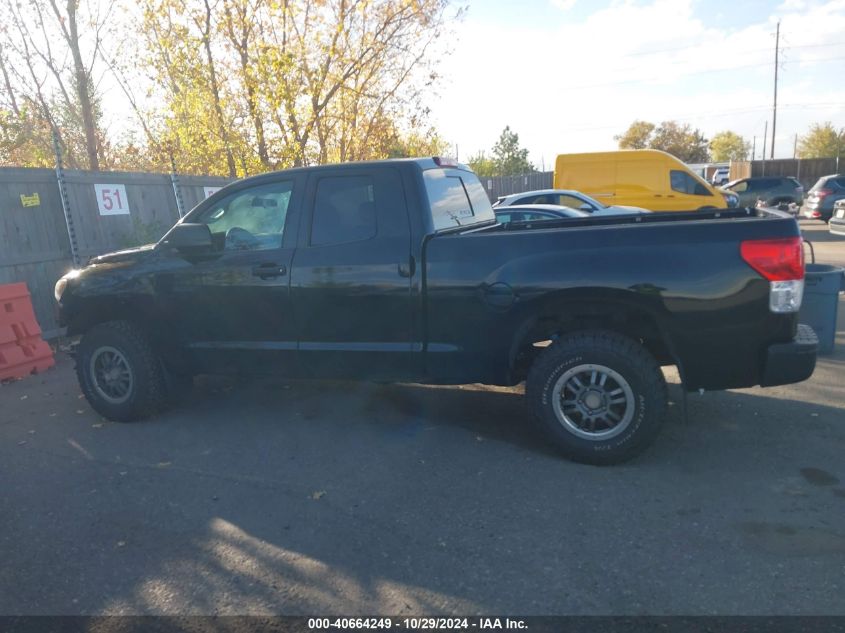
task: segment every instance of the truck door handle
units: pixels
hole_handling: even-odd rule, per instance
[[[415,260],[413,256],[410,256],[407,263],[398,263],[398,272],[400,276],[408,278],[412,277],[415,273]]]
[[[273,263],[263,263],[252,267],[252,275],[264,279],[278,277],[286,275],[287,271],[286,266]]]

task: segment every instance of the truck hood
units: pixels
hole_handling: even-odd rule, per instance
[[[119,263],[140,261],[150,254],[153,250],[156,244],[149,244],[141,246],[113,252],[93,257],[89,259],[89,265],[96,264],[102,264]]]

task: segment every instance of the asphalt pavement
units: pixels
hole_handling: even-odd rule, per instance
[[[658,614],[845,614],[845,302],[840,301],[836,354],[820,359],[813,379],[797,385],[689,395],[686,404],[672,372],[669,415],[657,444],[631,464],[601,468],[575,464],[557,457],[530,423],[518,389],[266,381],[241,382],[201,377],[188,400],[170,413],[139,424],[113,424],[100,419],[81,397],[69,358],[60,353],[55,370],[0,387],[0,614]],[[820,262],[845,264],[845,239],[832,239],[820,223],[803,223]]]

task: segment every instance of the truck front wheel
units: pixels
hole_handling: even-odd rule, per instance
[[[126,422],[142,419],[163,408],[167,400],[167,387],[162,366],[148,339],[141,330],[128,321],[112,321],[97,325],[84,335],[77,350],[76,371],[80,386],[88,402],[100,414],[111,421]]]
[[[657,362],[641,344],[630,338],[610,331],[585,331],[564,336],[548,347],[538,358],[528,374],[526,396],[537,420],[560,450],[569,458],[579,462],[600,465],[616,464],[629,460],[649,446],[657,436],[664,417],[667,397],[665,380]]]

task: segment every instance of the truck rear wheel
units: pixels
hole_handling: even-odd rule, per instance
[[[84,335],[77,350],[76,363],[77,376],[84,395],[94,410],[111,421],[126,422],[142,419],[149,416],[163,408],[167,401],[167,387],[162,365],[144,333],[128,321],[113,321],[97,325]]]
[[[530,370],[527,381],[526,396],[537,420],[560,450],[572,460],[588,464],[606,465],[624,462],[636,456],[653,442],[662,424],[666,406],[666,384],[659,366],[649,352],[638,342],[628,337],[610,331],[585,331],[564,336],[547,348],[538,358]]]

